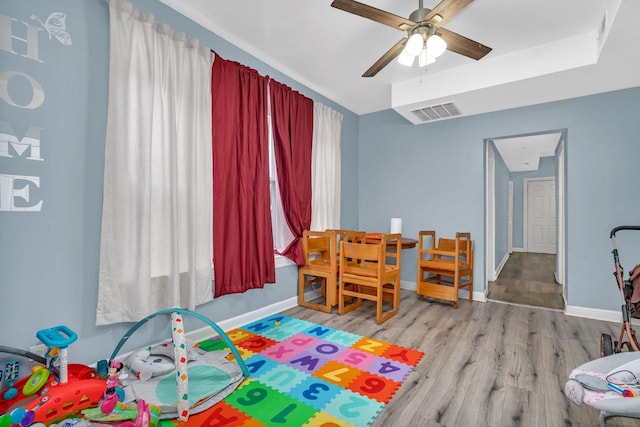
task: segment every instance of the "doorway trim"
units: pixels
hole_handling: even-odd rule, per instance
[[[566,133],[565,133],[559,145],[557,152],[557,190],[558,224],[556,268],[556,282],[563,286],[563,296],[565,300],[565,308],[567,305],[567,293],[565,277],[565,211],[565,159],[565,150],[564,141]]]
[[[484,294],[486,298],[488,291],[488,282],[496,280],[495,273],[495,153],[490,141],[485,139],[485,166],[486,170],[485,189],[486,219],[485,258],[486,262],[485,269],[485,275],[486,281]]]
[[[508,250],[509,254],[513,252],[513,196],[514,184],[512,180],[509,180],[508,185]]]
[[[556,281],[563,285],[563,298],[565,302],[565,312],[567,306],[566,265],[566,188],[566,148],[568,129],[551,130],[528,134],[562,133],[556,151],[557,168],[556,166],[557,210],[557,252]],[[495,154],[492,144],[493,139],[506,138],[502,137],[484,138],[485,188],[485,272],[484,295],[488,295],[489,282],[496,280],[496,269],[494,268],[495,252]]]

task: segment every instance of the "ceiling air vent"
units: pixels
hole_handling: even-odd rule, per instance
[[[453,102],[451,102],[429,106],[424,107],[411,111],[420,121],[424,122],[448,118],[461,115],[460,111],[458,109]]]

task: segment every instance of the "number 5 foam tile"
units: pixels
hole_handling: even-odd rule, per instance
[[[346,348],[344,352],[337,356],[335,360],[343,363],[350,366],[353,366],[361,370],[367,369],[370,365],[376,361],[378,357],[373,354],[364,352],[350,348]]]

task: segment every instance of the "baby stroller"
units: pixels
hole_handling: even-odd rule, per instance
[[[618,231],[627,230],[640,230],[640,226],[618,226],[611,230],[610,237],[612,241],[613,249],[612,253],[614,258],[615,268],[614,276],[621,296],[622,304],[622,321],[621,330],[617,341],[613,341],[610,334],[601,334],[601,344],[600,348],[602,357],[621,352],[625,349],[629,351],[639,351],[640,349],[635,332],[631,327],[630,320],[631,304],[630,300],[633,292],[633,285],[631,279],[623,280],[624,272],[619,259],[615,236]],[[625,334],[627,338],[625,342]]]
[[[615,265],[614,275],[622,300],[622,315],[623,321],[618,341],[613,341],[611,336],[607,334],[601,334],[601,357],[583,364],[572,370],[565,385],[565,394],[567,398],[579,406],[585,404],[600,411],[599,421],[601,427],[605,427],[607,417],[618,416],[636,418],[640,419],[640,398],[629,399],[626,397],[640,397],[640,355],[638,342],[635,333],[630,324],[631,310],[631,302],[633,291],[633,270],[629,275],[628,281],[623,279],[624,272],[619,259],[615,236],[618,231],[625,230],[640,230],[640,226],[620,226],[613,229],[610,234],[613,246],[613,254]]]

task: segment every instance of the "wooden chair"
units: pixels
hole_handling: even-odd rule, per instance
[[[436,247],[436,231],[419,231],[419,238],[417,270],[417,292],[420,297],[426,296],[454,302],[452,307],[457,308],[458,298],[458,292],[460,288],[469,287],[469,301],[472,302],[473,290],[473,243],[469,232],[458,232],[455,239],[440,238]]]
[[[339,257],[340,246],[342,241],[353,243],[366,243],[366,232],[364,231],[344,229],[328,229],[327,231],[336,233],[336,240],[337,248],[336,253],[338,261]]]
[[[342,242],[340,252],[338,304],[339,314],[344,314],[360,307],[364,299],[376,302],[376,320],[379,325],[398,313],[400,294],[401,250],[402,240],[401,234],[388,234],[382,236],[381,242],[376,244],[366,244]],[[384,295],[391,295],[392,308],[383,314]]]
[[[366,232],[361,230],[339,229],[334,229],[332,230],[326,230],[328,231],[332,231],[336,233],[338,248],[339,248],[341,242],[344,241],[354,243],[364,243],[366,236]]]
[[[307,231],[303,232],[302,242],[303,256],[305,260],[305,264],[299,268],[298,289],[298,300],[300,306],[311,308],[330,313],[333,306],[337,305],[337,287],[339,258],[338,257],[339,241],[355,242],[362,243],[365,239],[365,231],[331,229],[323,232],[313,231]],[[324,302],[313,302],[305,300],[305,290],[309,287],[314,289],[318,285]]]
[[[302,240],[302,247],[305,264],[299,267],[298,274],[298,304],[301,306],[314,309],[328,313],[332,312],[332,308],[337,302],[337,288],[338,266],[336,235],[335,231],[325,231],[323,232],[304,230]],[[324,303],[318,303],[305,300],[305,290],[310,286],[315,289],[314,285],[319,285],[322,295],[324,298]]]

